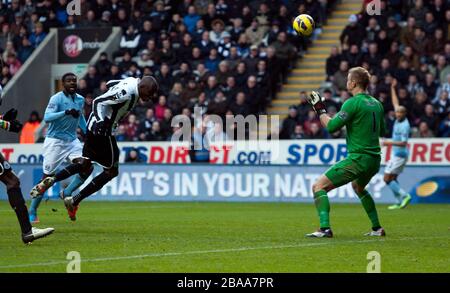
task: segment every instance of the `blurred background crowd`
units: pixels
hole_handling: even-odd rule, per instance
[[[325,24],[336,0],[299,0],[295,1],[277,0],[238,1],[234,0],[130,0],[81,0],[82,16],[66,15],[67,0],[0,0],[0,52],[3,60],[0,81],[4,87],[42,41],[51,27],[73,28],[119,26],[123,32],[119,49],[110,56],[103,53],[97,63],[89,66],[87,75],[79,80],[78,92],[86,98],[85,116],[89,114],[93,98],[105,92],[107,80],[153,74],[160,82],[160,92],[157,99],[147,104],[140,104],[118,128],[118,141],[158,141],[170,139],[178,127],[170,127],[173,115],[184,114],[192,118],[194,107],[198,107],[202,114],[233,115],[263,114],[288,76],[297,59],[301,58],[315,36],[307,40],[296,35],[291,26],[292,18],[301,13],[309,13],[315,20],[317,29]],[[450,8],[446,0],[420,1],[390,0],[381,2],[382,15],[369,16],[365,13],[351,15],[340,38],[341,44],[333,49],[326,63],[326,80],[322,89],[330,114],[336,113],[349,95],[345,88],[347,70],[354,66],[363,66],[373,74],[368,92],[382,101],[385,107],[387,127],[391,129],[395,118],[390,98],[392,78],[399,80],[397,91],[401,104],[407,106],[409,119],[414,128],[413,137],[450,136],[450,44],[449,40]],[[282,122],[280,133],[281,139],[321,138],[344,137],[344,132],[330,134],[318,124],[317,118],[305,101],[306,92],[301,92],[298,105],[289,107],[288,117]],[[31,132],[39,126],[41,113],[34,112],[30,116],[21,142],[31,142]]]
[[[391,84],[393,79],[398,79],[398,85],[395,90],[401,104],[407,108],[409,122],[413,128],[412,137],[450,137],[450,5],[446,0],[414,1],[381,1],[381,14],[372,16],[364,13],[349,16],[348,24],[340,35],[340,47],[334,47],[326,61],[327,82],[323,92],[329,113],[336,113],[344,101],[350,97],[346,89],[347,74],[350,67],[361,66],[368,69],[372,76],[368,92],[382,101],[386,114],[386,121],[389,131],[386,136],[390,138],[395,117],[391,100]],[[281,136],[285,138],[320,138],[343,137],[345,132],[330,134],[320,127],[319,121],[304,100],[305,93],[301,93],[299,105],[292,106],[289,111],[289,117],[284,121]]]

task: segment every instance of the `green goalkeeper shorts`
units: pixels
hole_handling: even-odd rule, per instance
[[[355,180],[359,186],[366,186],[370,181],[373,176],[379,171],[381,158],[382,157],[373,155],[350,153],[347,158],[339,162],[332,166],[325,172],[325,176],[332,182],[335,187],[339,187]]]

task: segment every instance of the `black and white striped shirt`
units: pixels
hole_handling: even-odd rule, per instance
[[[130,112],[136,104],[139,98],[138,93],[138,85],[141,79],[132,77],[121,80],[112,80],[107,83],[108,91],[100,96],[94,99],[92,105],[92,110],[87,123],[87,127],[89,131],[93,131],[96,123],[104,121],[106,117],[112,122],[109,134],[117,127],[118,122]]]

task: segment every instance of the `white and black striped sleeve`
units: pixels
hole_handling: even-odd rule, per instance
[[[103,109],[104,106],[119,104],[125,102],[130,99],[130,95],[125,88],[120,86],[121,85],[117,85],[110,88],[107,92],[100,96],[94,99],[92,109],[93,107],[93,113],[96,119],[96,121],[100,121],[104,120]]]

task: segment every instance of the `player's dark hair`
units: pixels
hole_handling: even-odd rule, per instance
[[[76,78],[76,75],[74,73],[70,72],[68,73],[66,73],[63,75],[61,80],[64,82],[65,81],[67,77],[71,76],[75,76]]]
[[[357,85],[359,87],[365,90],[368,86],[370,81],[370,74],[365,68],[361,67],[356,67],[349,70],[349,71],[351,78]]]

